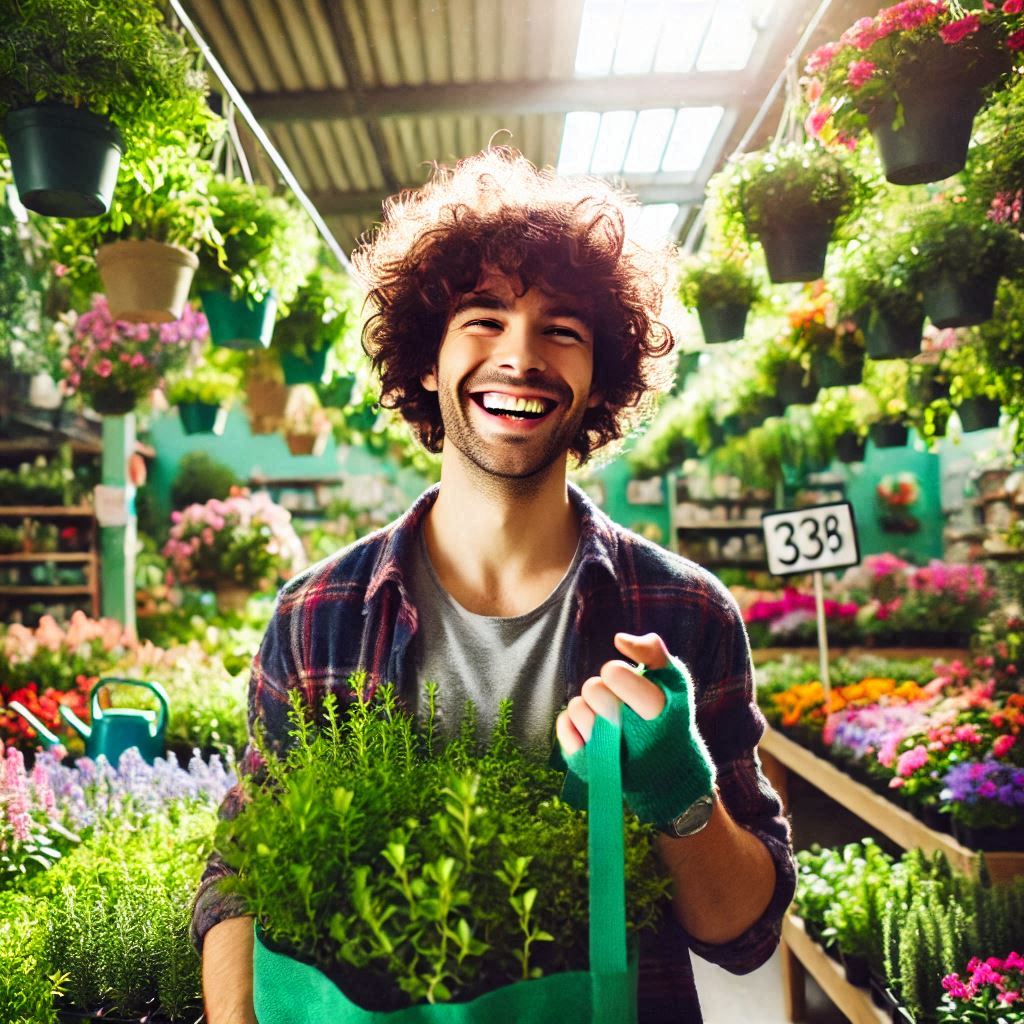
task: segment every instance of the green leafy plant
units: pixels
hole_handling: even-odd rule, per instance
[[[358,321],[359,294],[348,276],[325,265],[321,255],[321,263],[313,271],[298,292],[288,316],[276,323],[271,350],[308,362],[312,352],[328,349],[333,352],[338,366],[346,370],[352,369],[362,352],[359,344]]]
[[[717,257],[693,257],[681,264],[679,291],[680,299],[687,308],[693,309],[731,304],[750,305],[760,297],[761,289],[750,268],[749,261],[733,256]]]
[[[843,315],[857,318],[865,327],[868,311],[878,310],[897,319],[904,319],[910,311],[921,308],[920,288],[910,264],[911,255],[906,244],[891,232],[879,230],[856,244],[846,248],[837,278],[837,292],[840,309]]]
[[[63,103],[106,116],[122,131],[129,149],[139,136],[152,136],[159,131],[179,132],[205,123],[210,116],[205,100],[205,76],[194,70],[195,58],[180,36],[166,27],[162,5],[155,0],[125,0],[115,8],[85,0],[17,0],[14,11],[5,18],[4,45],[0,47],[0,123],[11,110],[38,103]]]
[[[994,215],[1004,210],[1012,222],[1019,223],[1021,183],[1024,179],[1024,120],[1021,115],[1024,107],[1024,84],[1019,80],[1009,88],[998,91],[975,121],[974,144],[969,152],[967,166],[962,176],[967,194],[984,207],[990,207]],[[1013,203],[1017,203],[1015,215]]]
[[[190,402],[198,402],[216,405],[224,405],[241,393],[242,387],[242,363],[237,352],[221,348],[206,348],[198,359],[185,366],[183,370],[168,377],[165,389],[168,401],[172,405]]]
[[[207,452],[197,450],[184,454],[180,461],[177,474],[171,487],[171,501],[173,509],[180,509],[193,504],[204,504],[212,499],[226,499],[233,488],[241,485],[242,481],[231,468],[215,459]]]
[[[39,927],[35,900],[22,892],[0,892],[0,1019],[16,1024],[55,1024],[54,1000],[62,995],[65,975],[50,971],[43,954],[43,935]]]
[[[521,751],[510,738],[511,705],[504,701],[488,748],[477,749],[475,716],[469,708],[457,736],[446,742],[439,736],[433,710],[437,688],[428,690],[428,713],[421,727],[400,707],[390,685],[365,698],[363,677],[352,677],[354,699],[346,717],[339,713],[335,695],[328,695],[313,717],[297,690],[290,693],[291,741],[285,753],[258,734],[256,741],[266,761],[266,779],[246,781],[250,803],[218,829],[216,847],[238,873],[222,882],[258,920],[272,945],[318,965],[359,1005],[379,1009],[468,998],[512,981],[583,966],[586,961],[586,816],[558,800],[563,776],[537,756]],[[647,829],[627,818],[627,911],[632,932],[649,926],[666,891],[666,880],[656,870]]]

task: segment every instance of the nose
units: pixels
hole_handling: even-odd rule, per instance
[[[530,370],[545,371],[547,365],[544,357],[542,336],[526,318],[513,317],[500,337],[499,343],[494,353],[495,359],[500,366],[524,376]]]

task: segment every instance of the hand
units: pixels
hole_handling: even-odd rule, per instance
[[[620,660],[610,660],[603,665],[599,675],[588,678],[582,686],[580,695],[572,699],[556,721],[556,734],[565,757],[580,750],[590,738],[597,714],[617,723],[620,719],[619,703],[624,703],[642,719],[652,720],[658,717],[666,703],[665,691],[657,684],[641,675],[634,666]],[[651,669],[663,668],[670,661],[667,649],[659,634],[649,633],[641,637],[619,631],[614,637],[614,644],[623,655]]]

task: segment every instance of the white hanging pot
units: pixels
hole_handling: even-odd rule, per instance
[[[40,373],[32,376],[30,380],[28,400],[30,405],[45,410],[53,410],[59,408],[63,401],[63,394],[51,375],[47,373]]]

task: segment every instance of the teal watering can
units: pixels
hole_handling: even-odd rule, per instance
[[[113,677],[102,677],[93,687],[90,693],[90,707],[91,727],[83,722],[65,705],[59,706],[59,713],[72,728],[85,739],[86,755],[94,759],[102,754],[116,768],[122,752],[131,747],[137,747],[142,758],[150,764],[165,753],[165,733],[168,714],[168,697],[159,683]],[[124,708],[102,708],[99,703],[99,691],[111,683],[145,688],[155,694],[160,704],[158,711]],[[60,744],[61,740],[44,725],[18,701],[12,701],[7,707],[23,716],[37,732],[44,745],[48,747]]]

